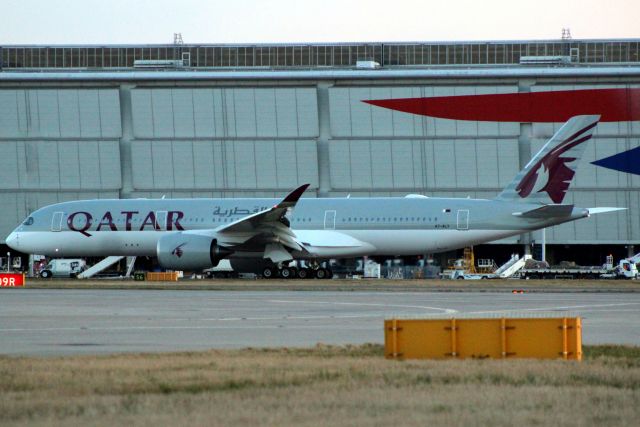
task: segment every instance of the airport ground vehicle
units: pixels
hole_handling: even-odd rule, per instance
[[[78,259],[52,259],[40,273],[41,278],[62,277],[75,277],[85,269],[87,265],[85,260],[77,258]]]
[[[631,259],[623,259],[614,265],[613,260],[613,256],[607,256],[607,262],[601,266],[563,266],[540,268],[523,268],[516,275],[522,279],[634,279],[638,277],[638,270],[635,262]]]
[[[225,259],[221,259],[218,265],[209,269],[204,270],[203,273],[205,273],[208,278],[234,278],[238,277],[238,273],[234,271],[229,260]]]

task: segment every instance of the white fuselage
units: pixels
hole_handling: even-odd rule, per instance
[[[287,218],[291,229],[309,253],[292,253],[295,258],[307,257],[326,258],[371,255],[412,255],[440,252],[499,239],[536,229],[584,217],[583,211],[561,218],[521,218],[513,214],[532,206],[492,200],[423,198],[381,198],[343,199],[301,199]],[[156,200],[137,199],[133,200],[99,200],[67,202],[49,206],[35,212],[7,238],[7,244],[18,251],[58,257],[93,256],[157,256],[158,239],[168,234],[183,232],[215,236],[218,230],[253,213],[263,211],[279,201],[272,199],[230,199]],[[230,233],[225,243],[231,245],[240,244],[250,238],[250,234]],[[249,250],[233,252],[232,257],[257,256]]]

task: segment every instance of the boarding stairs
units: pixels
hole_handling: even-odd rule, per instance
[[[527,260],[531,258],[531,255],[526,255],[522,258],[517,254],[513,254],[511,259],[497,269],[494,274],[501,278],[508,278],[510,277],[524,267]]]
[[[90,278],[103,271],[124,258],[124,256],[109,256],[104,259],[78,275],[77,278],[81,279],[85,279]],[[135,261],[136,257],[127,257],[127,265],[128,265],[126,277],[130,277]]]

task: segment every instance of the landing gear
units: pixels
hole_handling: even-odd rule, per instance
[[[261,274],[264,279],[271,279],[275,278],[288,279],[292,279],[296,278],[301,279],[308,279],[312,278],[323,279],[329,279],[333,277],[333,273],[331,269],[320,267],[317,263],[315,266],[298,268],[294,267],[266,267],[262,269]]]
[[[311,278],[311,270],[307,268],[300,268],[297,273],[297,277],[300,279],[306,279]]]
[[[52,272],[48,270],[43,270],[40,274],[41,277],[47,279],[52,277]]]
[[[279,276],[284,279],[291,279],[296,277],[297,273],[297,269],[294,267],[284,267],[279,270]]]
[[[275,274],[275,273],[274,269],[270,267],[267,267],[262,270],[262,277],[266,279],[270,279],[274,278]]]
[[[333,277],[333,272],[329,269],[322,268],[318,268],[315,272],[315,277],[318,279],[329,279]]]

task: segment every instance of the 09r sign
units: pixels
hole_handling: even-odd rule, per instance
[[[0,273],[0,287],[5,288],[21,287],[25,286],[25,276],[23,273],[15,274],[4,273]]]

